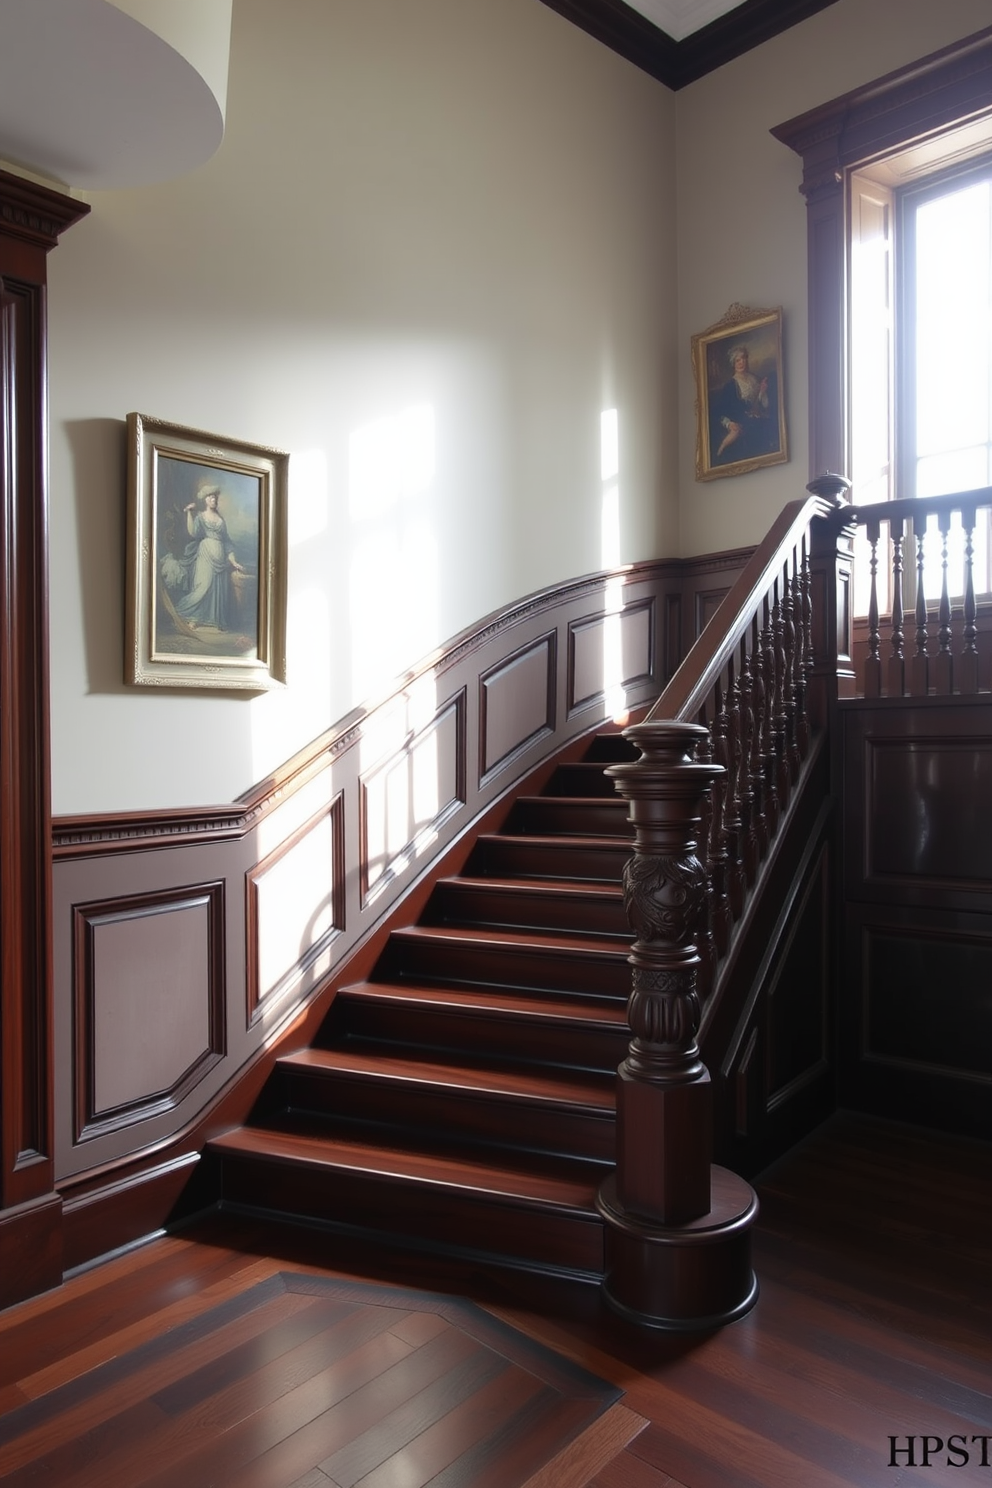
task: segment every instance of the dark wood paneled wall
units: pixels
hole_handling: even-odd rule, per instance
[[[992,701],[988,696],[913,700],[854,701],[843,704],[845,934],[842,1014],[844,1099],[855,1107],[985,1138],[992,1136],[992,793]]]
[[[54,1191],[51,1036],[49,715],[48,711],[46,258],[61,233],[90,209],[60,194],[0,171],[0,1306],[51,1283],[61,1272],[58,1223],[59,1201]]]

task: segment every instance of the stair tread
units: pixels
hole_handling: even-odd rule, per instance
[[[544,1104],[585,1107],[610,1115],[615,1109],[615,1082],[614,1077],[592,1073],[579,1080],[571,1070],[531,1073],[523,1068],[503,1065],[494,1068],[402,1058],[374,1050],[364,1051],[353,1047],[324,1049],[311,1047],[279,1058],[278,1065],[281,1070],[314,1074],[345,1075],[394,1083],[402,1082],[507,1099],[525,1099]]]
[[[363,982],[342,988],[337,997],[371,1000],[384,1004],[415,1005],[560,1022],[564,1024],[580,1022],[586,1025],[601,1024],[612,1029],[627,1027],[626,999],[608,1000],[592,996],[570,998],[564,993],[557,999],[518,996],[513,990],[502,993],[497,989],[420,986],[411,983]]]
[[[495,894],[518,892],[525,892],[529,895],[550,897],[565,894],[579,898],[605,898],[612,901],[622,901],[623,893],[620,883],[542,876],[539,881],[529,878],[461,875],[440,880],[438,887],[448,889],[465,888],[475,890],[491,891]],[[528,837],[527,842],[532,843],[535,839]]]
[[[538,1206],[551,1205],[592,1214],[599,1175],[592,1167],[587,1181],[562,1177],[551,1172],[534,1172],[532,1166],[518,1168],[448,1155],[430,1155],[342,1138],[282,1131],[259,1127],[241,1127],[211,1140],[211,1150],[225,1155],[278,1160],[326,1170],[346,1170],[439,1188],[486,1193]]]
[[[501,831],[494,833],[481,833],[477,839],[477,843],[506,843],[523,847],[546,846],[564,847],[571,851],[583,848],[598,850],[606,848],[622,848],[632,852],[633,832],[611,836],[606,835],[562,833],[525,833]],[[567,798],[546,798],[536,797],[535,800],[563,800]]]
[[[523,951],[550,951],[585,956],[596,956],[625,961],[627,957],[627,945],[617,943],[618,937],[600,936],[592,937],[566,933],[540,933],[529,927],[509,928],[494,926],[429,925],[417,924],[393,931],[393,939],[399,943],[411,940],[444,944],[513,949]]]

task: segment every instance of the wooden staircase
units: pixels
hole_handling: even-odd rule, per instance
[[[393,931],[369,981],[341,988],[313,1047],[281,1058],[248,1125],[213,1140],[208,1150],[219,1167],[224,1207],[323,1225],[410,1246],[599,1278],[604,1268],[603,1224],[594,1204],[597,1188],[614,1165],[616,1068],[628,1049],[629,940],[621,888],[622,868],[632,849],[626,807],[602,772],[607,764],[637,753],[616,733],[597,736],[580,762],[559,765],[542,795],[517,798],[497,834],[480,836],[461,876],[438,883],[418,924]]]

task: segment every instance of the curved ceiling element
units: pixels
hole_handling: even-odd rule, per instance
[[[223,138],[232,0],[28,0],[0,0],[0,157],[75,188],[104,189],[154,184],[197,168],[212,156]]]

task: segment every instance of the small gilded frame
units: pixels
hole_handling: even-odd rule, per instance
[[[227,439],[132,413],[128,415],[126,633],[125,682],[141,686],[258,691],[284,684],[286,678],[285,639],[287,568],[287,492],[289,456],[285,452]]]
[[[697,432],[696,478],[702,482],[788,461],[784,398],[781,309],[757,310],[734,303],[721,321],[692,337],[692,357],[695,376]]]

